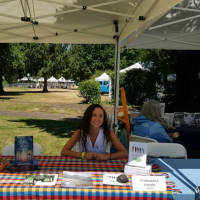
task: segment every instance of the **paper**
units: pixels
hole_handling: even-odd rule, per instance
[[[64,187],[78,187],[89,188],[93,187],[92,174],[91,172],[75,172],[63,171],[63,177],[61,185]]]
[[[146,143],[143,143],[130,141],[129,148],[129,161],[128,165],[144,167],[146,167],[147,155],[147,147]]]
[[[136,191],[166,191],[166,180],[165,176],[132,176],[132,189]]]
[[[26,176],[24,180],[24,184],[37,185],[47,186],[51,186],[55,185],[58,177],[58,174],[34,174]]]

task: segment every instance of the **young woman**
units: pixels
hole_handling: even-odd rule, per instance
[[[140,136],[152,138],[158,141],[159,142],[172,142],[172,139],[170,138],[165,130],[164,125],[163,127],[164,122],[161,117],[161,106],[159,102],[154,100],[150,100],[152,101],[145,102],[142,108],[142,110],[140,116],[136,117],[134,120],[134,134]]]
[[[109,130],[106,113],[102,106],[97,104],[93,104],[88,107],[85,112],[81,124],[80,129],[76,130],[72,136],[67,142],[63,148],[61,152],[61,156],[71,156],[86,159],[107,160],[111,159],[126,158],[128,157],[128,153],[117,137],[113,131]],[[108,146],[111,141],[117,152],[111,154],[106,151]],[[72,148],[78,143],[80,151],[78,152],[73,151]]]

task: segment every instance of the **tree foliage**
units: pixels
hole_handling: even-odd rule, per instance
[[[24,47],[27,59],[26,62],[26,70],[28,74],[29,72],[31,76],[44,77],[44,86],[43,91],[45,92],[49,91],[47,89],[47,80],[50,76],[54,76],[56,77],[63,73],[68,63],[67,50],[67,45],[59,44],[42,44],[34,43],[32,44],[25,44]]]
[[[90,79],[93,74],[94,74],[96,70],[100,70],[104,71],[108,69],[114,69],[114,46],[112,45],[72,45],[72,46],[69,51],[69,65],[68,72],[71,76],[71,78],[78,82],[85,80]]]
[[[9,83],[16,79],[21,75],[19,74],[23,74],[24,70],[24,66],[25,57],[20,45],[18,44],[7,44],[1,43],[0,46],[0,92],[1,94],[4,93],[3,84],[3,78]]]

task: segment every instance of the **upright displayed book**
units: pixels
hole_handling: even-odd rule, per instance
[[[147,144],[145,143],[130,141],[129,146],[129,162],[125,165],[124,172],[125,174],[132,175],[139,175],[146,176],[150,175],[152,169],[151,165],[147,165]]]
[[[27,164],[32,164],[33,162],[33,136],[16,136],[15,139],[15,163],[18,164],[24,165]]]
[[[132,165],[141,167],[145,167],[146,166],[147,154],[147,147],[146,143],[145,143],[130,141],[129,148],[129,162],[133,163],[132,164]]]
[[[37,160],[34,160],[33,157],[33,136],[15,136],[15,158],[14,160],[10,160],[10,164],[9,169],[12,171],[19,171],[30,170],[34,170],[38,169],[38,164]]]

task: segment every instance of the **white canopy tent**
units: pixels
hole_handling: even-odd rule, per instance
[[[100,75],[100,76],[95,78],[96,81],[107,81],[111,80],[110,76],[106,73],[104,71],[104,73]]]
[[[41,77],[37,80],[40,82],[44,82],[44,77]]]
[[[111,89],[112,85],[111,84],[111,80],[110,76],[106,73],[104,71],[104,73],[100,75],[100,76],[95,78],[96,81],[109,81],[109,99],[111,99]]]
[[[134,30],[127,39],[121,42],[120,46],[125,46],[128,48],[144,48],[148,49],[152,48],[184,50],[199,50],[200,48],[200,0],[183,0],[183,2],[175,6],[162,17],[154,23],[136,39],[135,35],[137,34]]]
[[[134,64],[128,67],[121,70],[119,71],[121,72],[125,72],[129,71],[133,69],[138,69],[145,70],[145,69],[141,64],[137,62],[137,63]]]
[[[58,82],[58,80],[53,76],[48,79],[47,78],[47,82]]]
[[[116,56],[115,69],[116,72],[115,77],[115,120],[118,105],[119,87],[119,67],[120,59],[119,42],[127,38],[134,31],[137,37],[138,36],[164,13],[182,0],[100,0],[36,0],[32,1],[24,0],[0,0],[0,42],[4,43],[7,42],[27,42],[50,43],[76,43],[87,44],[108,43],[116,45],[115,58]]]
[[[63,83],[67,82],[65,78],[64,77],[60,77],[58,80],[58,82],[62,82]]]

